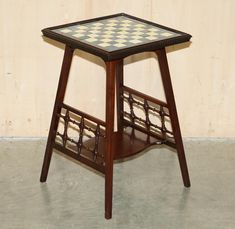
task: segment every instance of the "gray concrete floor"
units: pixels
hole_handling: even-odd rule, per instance
[[[122,228],[149,229],[154,228],[165,229],[187,229],[235,229],[235,140],[185,140],[185,147],[192,184],[190,189],[183,188],[176,154],[166,148],[152,149],[133,160],[129,160],[124,163],[115,164],[114,177],[113,219],[109,220],[104,220],[104,178],[77,163],[72,162],[57,154],[53,155],[48,181],[42,185],[39,181],[39,177],[45,145],[45,140],[0,140],[0,229],[34,229],[39,228],[43,229],[92,228]]]

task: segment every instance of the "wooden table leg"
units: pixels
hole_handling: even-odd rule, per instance
[[[114,159],[113,150],[113,143],[112,138],[114,130],[114,114],[115,86],[115,81],[116,71],[117,61],[108,61],[110,62],[106,62],[106,142],[105,163],[105,218],[109,220],[112,216],[112,200],[113,178],[113,157]]]
[[[161,75],[164,89],[167,103],[169,107],[169,110],[171,122],[175,140],[177,152],[178,157],[182,175],[183,180],[185,188],[186,187],[190,187],[190,180],[188,172],[187,164],[185,156],[184,148],[178,118],[175,102],[173,90],[171,80],[167,58],[165,49],[161,49],[156,52],[158,56],[158,59]]]
[[[117,127],[119,132],[121,132],[123,129],[123,105],[124,107],[122,95],[123,95],[123,83],[124,85],[123,78],[123,59],[122,59],[118,61],[116,69],[116,92],[117,110]]]
[[[63,102],[65,94],[71,64],[72,60],[73,54],[74,49],[73,49],[66,45],[65,49],[63,61],[60,76],[57,92],[53,111],[50,128],[44,158],[41,174],[40,181],[44,183],[47,179],[48,172],[50,164],[52,153],[52,146],[55,139],[57,129],[59,120],[58,114],[60,114],[61,109],[61,105]]]

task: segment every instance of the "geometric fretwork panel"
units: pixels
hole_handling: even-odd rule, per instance
[[[101,139],[105,137],[105,123],[98,119],[64,104],[63,103],[60,115],[58,113],[59,121],[59,125],[56,134],[55,144],[59,144],[59,145],[67,150],[71,151],[73,153],[77,154],[78,158],[82,157],[92,162],[100,165],[104,165],[104,155],[101,155],[99,149],[99,143]]]
[[[135,128],[139,129],[150,135],[154,136],[163,140],[164,141],[168,141],[174,143],[174,137],[172,129],[168,106],[165,102],[156,99],[134,90],[125,86],[124,85],[123,90],[122,98],[124,102],[124,107],[123,116],[124,122],[130,125]]]

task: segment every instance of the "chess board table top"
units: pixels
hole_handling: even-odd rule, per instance
[[[75,48],[88,52],[100,57],[106,61],[118,59],[141,52],[148,51],[156,51],[167,46],[189,41],[191,37],[189,34],[179,31],[148,21],[129,15],[122,13],[113,15],[91,19],[62,25],[48,28],[42,30],[43,35],[50,38],[68,45]]]

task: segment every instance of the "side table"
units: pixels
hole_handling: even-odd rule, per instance
[[[184,185],[186,187],[190,187],[190,182],[179,123],[169,70],[165,48],[167,46],[189,41],[191,35],[151,22],[122,13],[78,22],[42,29],[43,35],[66,45],[59,82],[49,133],[40,180],[42,182],[46,181],[50,164],[53,148],[89,166],[105,175],[105,218],[108,219],[112,217],[113,164],[115,160],[130,156],[138,153],[150,146],[160,144],[165,144],[176,149],[178,157]],[[73,53],[76,48],[102,58],[106,66],[106,110],[105,121],[99,119],[64,103],[64,99]],[[153,52],[157,54],[164,89],[166,102],[156,99],[124,85],[123,74],[123,59],[133,54],[148,51]],[[114,131],[115,93],[116,91],[117,117],[117,131]],[[77,134],[70,135],[70,128],[74,129]],[[57,128],[60,122],[63,127],[62,131]],[[138,109],[142,111],[143,115],[139,115]]]

